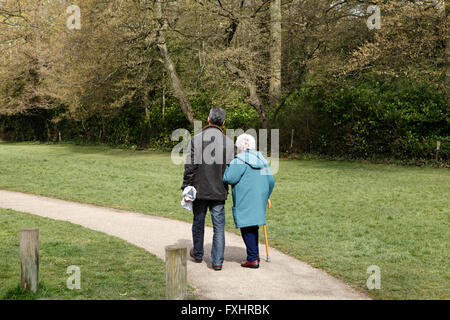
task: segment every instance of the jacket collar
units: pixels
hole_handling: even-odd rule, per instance
[[[214,124],[209,124],[203,128],[202,131],[204,131],[210,128],[215,128],[219,129],[222,133],[222,134],[224,133],[221,127],[218,126]]]

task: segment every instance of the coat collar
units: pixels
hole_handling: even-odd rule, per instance
[[[219,129],[223,134],[224,132],[221,127],[218,126],[214,124],[209,124],[203,128],[202,131],[204,131],[210,128],[215,128]]]

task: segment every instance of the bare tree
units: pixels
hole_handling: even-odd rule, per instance
[[[280,101],[281,95],[281,76],[282,36],[281,22],[282,18],[281,7],[281,0],[271,0],[270,7],[270,33],[271,37],[270,42],[270,83],[269,90],[270,106],[273,107],[277,105]]]
[[[161,4],[161,0],[154,0],[154,7],[155,17],[159,27],[156,31],[155,45],[162,60],[170,80],[174,96],[176,97],[179,102],[180,106],[188,121],[193,124],[195,117],[192,107],[188,98],[185,93],[180,79],[177,73],[175,65],[171,58],[167,47],[165,35],[167,31],[168,25],[167,17],[164,17]]]

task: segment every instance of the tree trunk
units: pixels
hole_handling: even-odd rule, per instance
[[[165,38],[165,33],[167,29],[167,19],[163,17],[162,13],[161,0],[155,0],[155,12],[156,18],[159,24],[159,30],[157,30],[157,35],[156,44],[157,50],[163,62],[165,68],[169,76],[174,96],[179,102],[180,106],[188,121],[193,124],[195,120],[195,115],[192,108],[190,102],[185,93],[179,77],[176,71],[176,69],[168,51]]]
[[[165,115],[166,101],[165,93],[166,94],[165,88],[165,84],[163,87],[162,96],[162,116],[164,119]]]
[[[270,75],[269,92],[270,106],[272,107],[278,104],[280,100],[281,94],[281,44],[282,46],[281,39],[281,0],[271,0],[270,7],[270,35],[271,39],[270,44]]]
[[[150,93],[146,92],[143,100],[144,104],[145,114],[145,124],[143,130],[141,134],[141,141],[140,143],[141,147],[145,148],[149,148],[150,144],[150,111],[148,107],[149,103],[148,94]]]
[[[45,119],[46,128],[47,134],[47,140],[48,142],[52,141],[51,136],[50,128],[48,124],[48,119]]]
[[[86,141],[87,137],[87,131],[84,121],[83,117],[81,120],[82,128],[83,128],[83,132],[84,132],[82,137],[82,141]]]
[[[245,72],[238,68],[230,62],[226,62],[226,66],[232,73],[237,74],[240,78],[244,80],[249,91],[249,95],[247,101],[257,112],[259,116],[260,120],[260,124],[263,129],[267,129],[269,125],[269,121],[266,110],[264,106],[261,101],[257,92],[257,87],[256,85]]]
[[[101,122],[102,126],[101,130],[102,134],[101,137],[101,141],[106,141],[106,134],[105,121],[105,117],[102,111]]]
[[[445,52],[446,58],[446,67],[443,69],[445,70],[444,73],[445,73],[444,78],[444,83],[445,89],[447,92],[447,99],[450,100],[450,94],[449,83],[450,65],[450,38],[447,34],[446,49],[446,54]]]

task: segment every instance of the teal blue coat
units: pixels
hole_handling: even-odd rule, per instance
[[[232,190],[233,206],[232,210],[236,227],[241,228],[250,226],[265,225],[265,219],[267,202],[273,190],[275,182],[268,163],[261,153],[255,150],[247,150],[246,152],[238,154],[226,169],[224,173],[223,182],[232,185]]]

